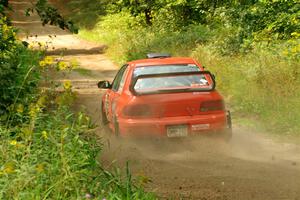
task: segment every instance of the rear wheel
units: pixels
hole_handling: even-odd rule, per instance
[[[100,115],[101,119],[100,118],[101,121],[101,125],[104,126],[108,124],[108,120],[103,106],[103,101],[101,104],[101,117]]]
[[[117,119],[118,118],[114,117],[114,130],[115,136],[119,138],[120,136],[120,132],[119,125],[117,121]]]

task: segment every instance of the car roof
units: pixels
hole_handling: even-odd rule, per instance
[[[128,64],[136,66],[136,67],[141,66],[145,66],[162,65],[179,64],[196,64],[195,60],[191,58],[187,57],[165,57],[167,58],[162,58],[144,59],[136,60],[128,62]]]

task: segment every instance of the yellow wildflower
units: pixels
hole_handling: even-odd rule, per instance
[[[5,24],[3,24],[2,27],[2,31],[5,32],[9,30],[7,25]]]
[[[284,50],[283,52],[282,50],[282,54],[286,56],[290,53],[289,52],[288,50]]]
[[[42,49],[46,49],[46,45],[45,42],[37,42],[39,49],[44,50]]]
[[[18,148],[20,148],[24,147],[24,145],[17,142],[16,140],[12,140],[11,142],[10,140],[10,145],[14,146]]]
[[[8,163],[3,167],[5,168],[1,171],[6,174],[10,174],[15,172],[15,168],[13,163]]]
[[[67,80],[66,80],[63,85],[64,89],[66,90],[70,90],[72,87],[71,81]]]
[[[44,139],[48,139],[48,133],[46,131],[42,131],[42,136]]]
[[[23,113],[24,111],[24,106],[22,104],[18,104],[16,110],[18,113]]]
[[[297,53],[297,47],[293,47],[291,50],[292,53]]]
[[[10,145],[15,146],[17,145],[17,141],[16,140],[12,140],[10,143]]]
[[[29,44],[28,47],[29,49],[33,49],[34,48],[34,44]]]
[[[64,62],[62,61],[58,63],[58,69],[61,70],[65,70],[67,68],[67,64]]]
[[[42,66],[42,68],[46,66],[46,62],[44,61],[40,61],[39,64],[41,68]]]
[[[45,63],[49,65],[53,64],[53,57],[49,56],[46,56],[44,60]]]

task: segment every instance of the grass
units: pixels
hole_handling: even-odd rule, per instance
[[[132,59],[144,58],[147,52],[168,52],[175,56],[190,56],[197,59],[211,71],[216,74],[217,80],[217,88],[224,96],[230,108],[233,112],[235,118],[245,118],[243,121],[247,120],[266,131],[283,135],[292,134],[299,134],[300,130],[300,96],[298,91],[300,91],[300,66],[299,61],[300,47],[296,45],[300,40],[288,41],[274,41],[272,45],[261,42],[253,42],[250,50],[240,53],[229,53],[239,45],[226,40],[234,37],[229,36],[233,30],[220,27],[211,28],[200,25],[194,25],[176,30],[168,29],[166,25],[158,24],[154,23],[152,27],[144,27],[136,23],[133,17],[124,11],[119,13],[108,15],[102,18],[93,30],[82,29],[79,34],[83,38],[107,44],[109,47],[107,54],[116,62],[120,64]]]

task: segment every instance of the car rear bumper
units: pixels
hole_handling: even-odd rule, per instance
[[[178,126],[182,125],[188,128],[187,129],[188,135],[199,135],[209,133],[222,131],[228,128],[228,118],[225,113],[220,113],[205,115],[186,116],[174,117],[138,119],[118,119],[118,123],[121,136],[139,136],[143,135],[152,136],[167,136],[168,128],[172,126]]]

